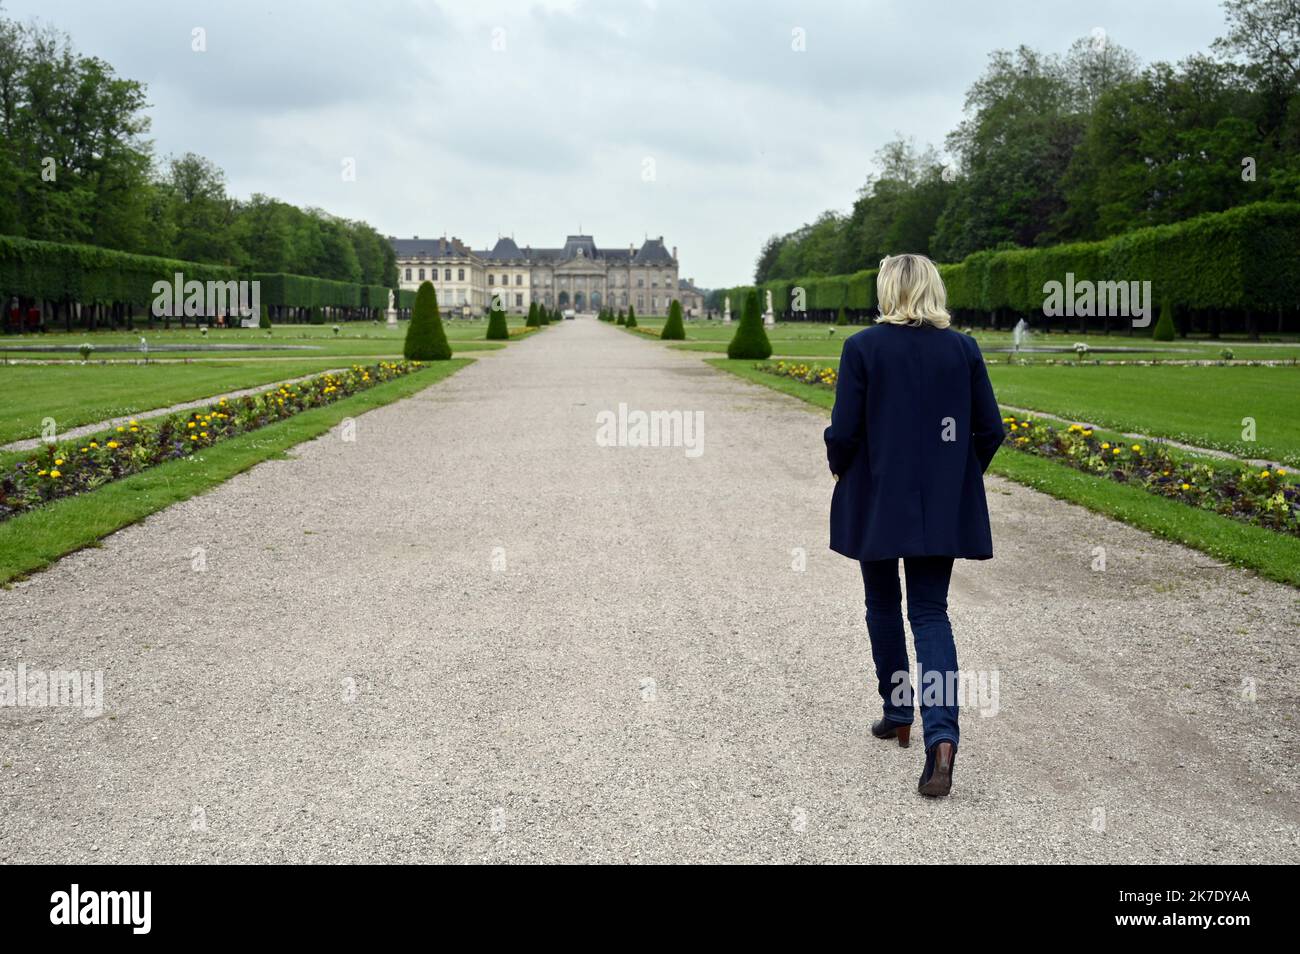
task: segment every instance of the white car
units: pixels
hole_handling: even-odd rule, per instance
[[[562,313],[564,319],[568,320],[576,318],[576,312],[572,309],[565,309]]]

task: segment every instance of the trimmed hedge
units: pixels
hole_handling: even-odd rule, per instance
[[[772,347],[765,331],[759,307],[757,291],[750,291],[746,297],[742,316],[732,340],[728,345],[727,354],[729,359],[742,359],[765,360],[772,355]]]
[[[0,297],[6,300],[11,296],[47,301],[70,301],[88,305],[127,304],[148,307],[156,297],[153,286],[158,280],[173,283],[175,274],[180,272],[186,281],[237,281],[242,277],[236,268],[120,252],[93,246],[55,243],[0,235]]]
[[[509,334],[507,320],[504,312],[497,308],[490,310],[485,336],[485,340],[508,340]]]
[[[1042,287],[1049,281],[1065,282],[1066,273],[1073,273],[1075,282],[1151,281],[1151,300],[1177,308],[1241,310],[1296,309],[1300,302],[1300,203],[1262,202],[1199,216],[1176,224],[1139,229],[1105,240],[1028,249],[1016,248],[976,252],[959,263],[940,265],[950,308],[987,313],[1006,311],[1024,314],[1041,313],[1046,295]],[[852,274],[773,280],[761,286],[741,286],[721,291],[732,299],[733,311],[749,292],[772,292],[774,309],[783,314],[794,310],[796,288],[804,291],[806,311],[835,315],[841,307],[858,312],[876,307],[874,268]]]
[[[293,308],[309,314],[313,308],[367,309],[367,317],[380,317],[387,308],[389,289],[381,285],[363,285],[281,273],[249,273],[239,268],[121,252],[92,246],[39,241],[0,235],[0,299],[18,298],[51,303],[78,303],[84,306],[129,306],[149,309],[157,296],[153,289],[158,281],[173,283],[178,272],[184,281],[217,282],[259,281],[260,303],[276,309]],[[405,308],[413,306],[415,292],[401,293]]]
[[[411,321],[408,326],[404,344],[404,357],[408,360],[430,361],[451,359],[452,353],[441,320],[434,286],[427,279],[419,287]]]
[[[661,340],[684,340],[686,336],[683,323],[682,310],[679,300],[673,299],[670,305],[667,318],[660,334]]]
[[[319,306],[358,308],[362,306],[362,286],[344,282],[280,273],[253,273],[252,279],[261,283],[260,288],[261,300],[271,306],[280,307],[311,308]],[[386,306],[386,288],[383,298]]]

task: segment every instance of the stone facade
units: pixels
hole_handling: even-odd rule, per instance
[[[693,285],[679,281],[676,248],[667,250],[663,238],[647,239],[639,249],[630,244],[624,249],[600,249],[589,235],[569,235],[562,248],[519,247],[512,238],[500,238],[491,250],[474,251],[458,239],[390,239],[396,253],[401,288],[416,289],[424,279],[433,281],[443,313],[475,316],[484,314],[498,295],[505,312],[524,314],[533,301],[555,308],[591,313],[606,307],[625,310],[632,305],[640,315],[665,315],[673,297],[681,299],[684,310],[689,308],[684,296],[698,294]]]

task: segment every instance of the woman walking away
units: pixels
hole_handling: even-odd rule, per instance
[[[865,591],[866,619],[884,715],[870,727],[873,735],[908,748],[914,709],[902,612],[898,562],[901,558],[906,579],[907,613],[915,644],[926,759],[917,790],[924,796],[944,796],[950,792],[959,741],[956,650],[947,612],[947,595],[954,558],[990,559],[993,549],[982,477],[1004,437],[1002,419],[978,345],[972,338],[949,328],[945,289],[936,266],[924,256],[908,254],[882,260],[877,277],[878,323],[848,338],[843,347],[831,424],[825,431],[828,461],[836,482],[831,507],[831,549],[860,562]]]

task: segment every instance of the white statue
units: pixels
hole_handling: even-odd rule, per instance
[[[770,326],[775,324],[775,318],[773,309],[772,294],[770,288],[766,292],[766,296],[765,300],[766,306],[764,313],[764,324]]]
[[[386,324],[391,327],[395,327],[398,322],[397,313],[395,309],[395,296],[391,287],[388,291],[388,300],[386,312]]]
[[[726,295],[724,304],[723,321],[725,323],[730,323],[732,319],[731,316],[731,306],[730,297]]]

